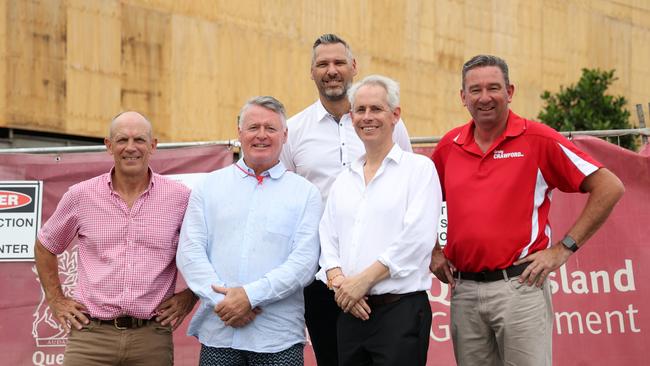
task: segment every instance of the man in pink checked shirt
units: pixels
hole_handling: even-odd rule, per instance
[[[150,122],[138,112],[123,112],[111,121],[109,137],[105,139],[105,144],[115,163],[110,172],[72,186],[63,196],[56,210],[40,231],[35,247],[36,267],[49,305],[55,318],[63,328],[70,331],[63,365],[173,365],[172,333],[192,309],[197,299],[189,289],[174,294],[177,273],[175,258],[180,229],[190,192],[185,186],[154,173],[149,166],[149,158],[156,148],[157,141],[153,136]],[[76,237],[78,241],[78,281],[73,300],[63,294],[58,273],[57,255],[63,252]]]

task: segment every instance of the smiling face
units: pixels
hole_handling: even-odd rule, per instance
[[[255,171],[258,175],[274,166],[278,163],[283,144],[287,141],[287,131],[283,124],[279,114],[269,109],[256,105],[252,105],[243,112],[241,119],[241,126],[239,129],[239,138],[244,158],[246,165]]]
[[[157,144],[157,140],[152,138],[151,125],[143,116],[136,112],[125,112],[119,116],[112,122],[110,132],[110,137],[105,139],[105,144],[109,153],[114,159],[116,176],[148,179],[148,174],[149,160],[151,155],[155,150]]]
[[[392,136],[394,127],[400,117],[401,110],[397,106],[392,112],[387,101],[387,93],[383,86],[372,84],[367,84],[359,88],[354,98],[354,103],[351,114],[353,124],[358,135],[364,144],[366,150],[370,150],[375,147],[380,147],[392,146],[393,141]]]
[[[508,105],[511,101],[514,93],[514,86],[505,84],[504,76],[500,68],[496,66],[486,66],[472,69],[467,72],[465,78],[465,84],[461,92],[461,99],[471,115],[478,128],[488,130],[501,128],[506,125],[508,114]]]
[[[332,101],[336,101],[344,99],[349,88],[356,73],[356,61],[349,57],[348,53],[345,47],[342,43],[333,43],[331,44],[322,44],[316,47],[314,51],[314,57],[311,69],[311,77],[314,81],[321,97]]]

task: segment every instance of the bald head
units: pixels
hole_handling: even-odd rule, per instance
[[[146,125],[146,131],[147,135],[150,140],[152,139],[152,126],[150,122],[141,114],[137,112],[133,111],[126,111],[120,113],[114,117],[111,121],[109,131],[109,139],[113,139],[116,133],[118,125],[120,125],[125,122],[131,123],[142,124]]]

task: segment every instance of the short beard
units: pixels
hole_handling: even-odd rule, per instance
[[[322,95],[329,101],[335,102],[338,101],[345,99],[347,96],[347,91],[345,91],[339,94],[328,94],[326,93]]]
[[[343,89],[339,94],[338,90],[326,89],[325,87],[322,91],[321,95],[329,101],[336,102],[345,99],[347,96],[347,92],[349,89],[352,83],[348,83],[343,85]]]

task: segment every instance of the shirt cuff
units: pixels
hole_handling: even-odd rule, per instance
[[[215,292],[211,294],[207,296],[209,297],[201,296],[201,294],[195,293],[199,298],[201,301],[213,308],[219,303],[224,300],[225,296],[221,294]]]
[[[377,260],[389,269],[389,274],[390,278],[402,278],[408,276],[412,271],[406,268],[402,268],[391,262],[385,255],[381,255]]]
[[[327,284],[327,277],[326,272],[328,271],[323,268],[322,268],[316,273],[315,277],[316,279],[321,281],[326,284]]]
[[[251,308],[257,307],[262,301],[261,297],[264,292],[263,285],[260,281],[256,281],[249,284],[244,285],[243,288],[246,293],[247,297],[248,297]]]

